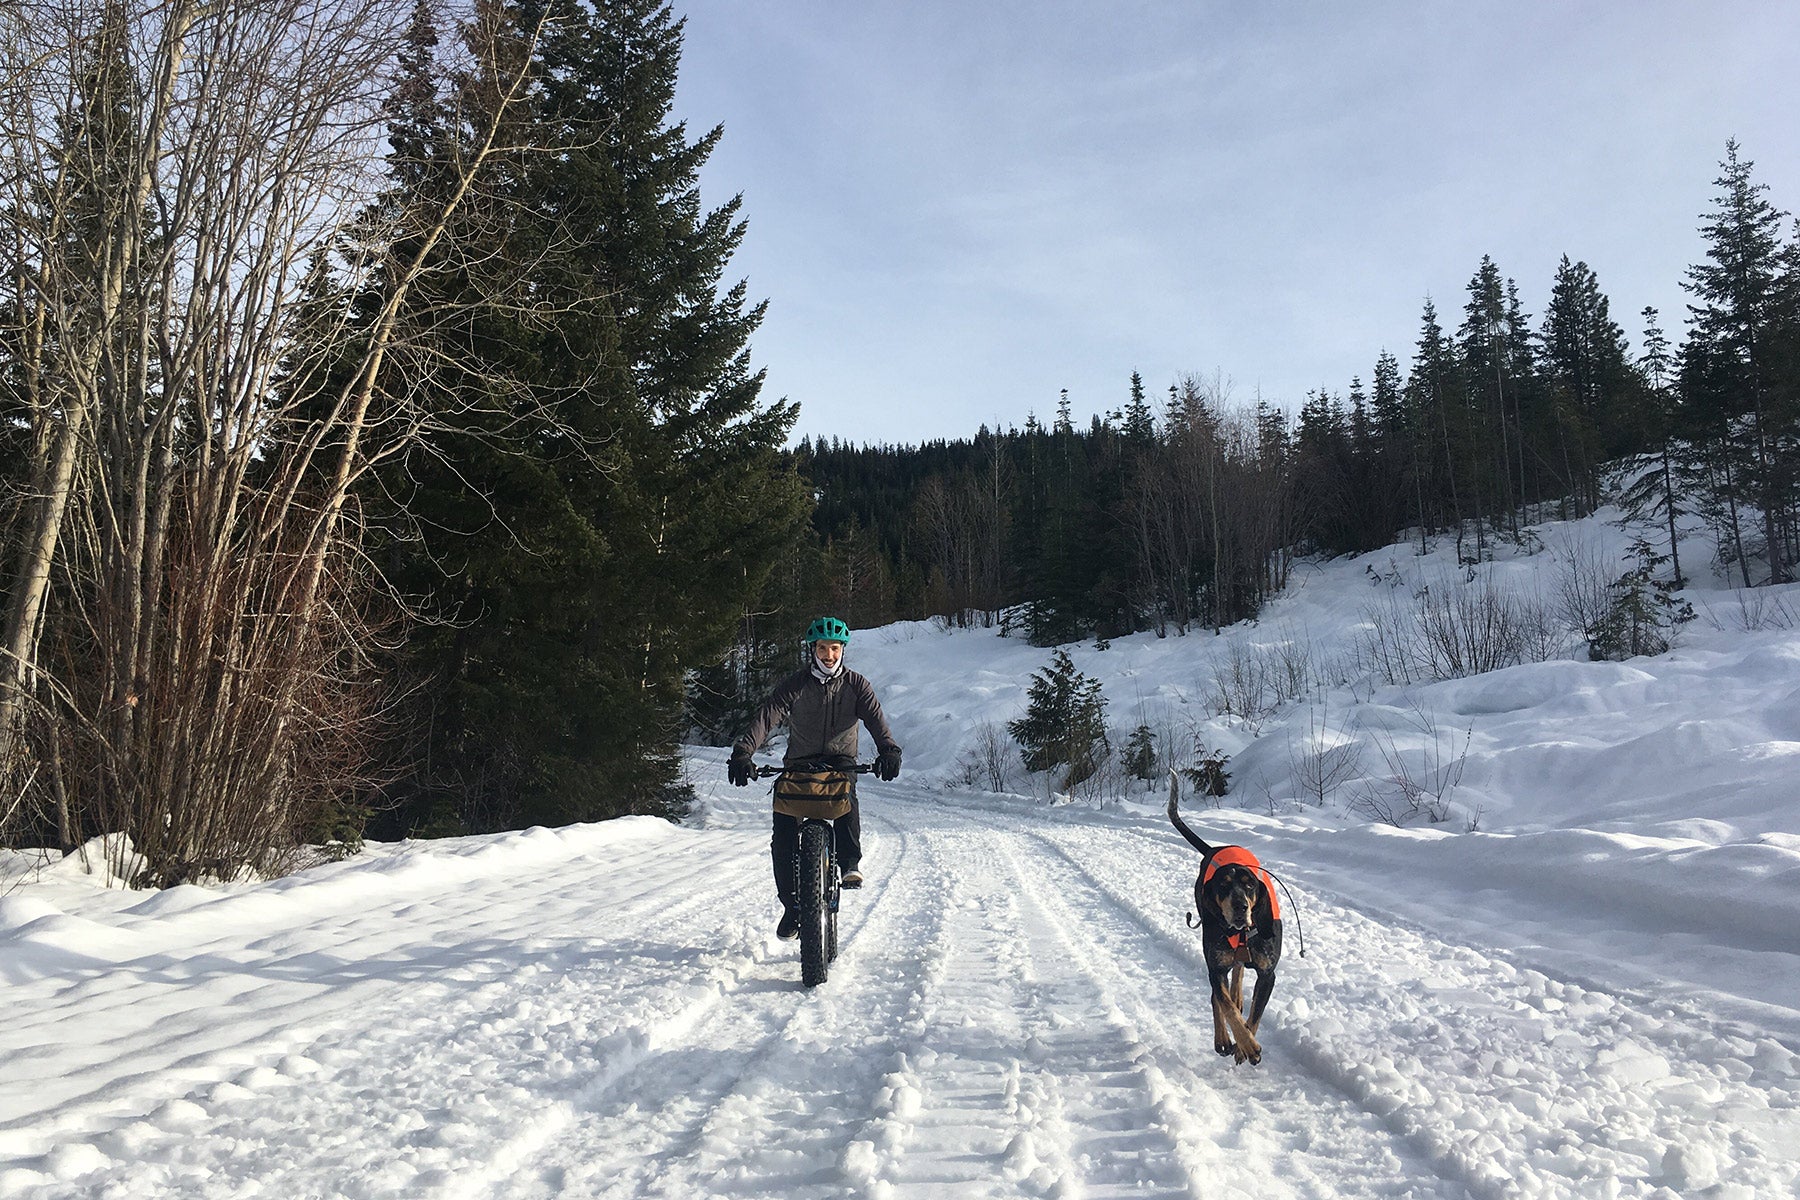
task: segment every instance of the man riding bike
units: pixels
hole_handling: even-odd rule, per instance
[[[878,750],[874,773],[885,782],[899,774],[902,748],[894,739],[869,680],[844,666],[842,659],[852,631],[836,617],[820,617],[811,622],[805,638],[810,664],[781,681],[753,717],[749,728],[735,743],[727,767],[730,783],[747,786],[755,769],[751,759],[783,720],[789,725],[784,767],[839,768],[854,766],[858,749],[858,720],[867,728]],[[796,938],[798,930],[795,864],[800,819],[778,812],[774,814],[771,847],[775,883],[784,910],[776,931],[782,939]],[[852,781],[850,812],[834,821],[835,854],[842,868],[841,887],[862,887],[860,814]]]

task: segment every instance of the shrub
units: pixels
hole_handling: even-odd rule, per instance
[[[1303,798],[1320,808],[1325,807],[1342,785],[1362,773],[1362,747],[1355,739],[1332,740],[1327,706],[1322,702],[1307,709],[1305,735],[1297,746],[1291,729],[1288,735],[1288,752],[1292,777]]]
[[[976,728],[973,744],[966,748],[958,758],[959,780],[965,788],[980,786],[991,792],[1003,792],[1007,790],[1008,776],[1008,756],[1005,736],[992,721],[982,721]]]
[[[1545,618],[1540,605],[1524,605],[1484,575],[1476,578],[1444,578],[1422,585],[1414,595],[1410,609],[1391,593],[1375,606],[1364,606],[1364,624],[1357,636],[1352,658],[1361,668],[1375,672],[1394,684],[1462,678],[1521,663],[1549,638],[1541,628]]]
[[[1510,595],[1495,585],[1491,577],[1483,576],[1479,583],[1472,581],[1437,588],[1421,598],[1419,612],[1430,678],[1438,680],[1462,678],[1499,669],[1524,661],[1517,609]]]
[[[1411,713],[1417,749],[1405,750],[1390,731],[1370,728],[1371,738],[1386,763],[1388,773],[1362,780],[1348,806],[1350,810],[1398,828],[1421,816],[1436,824],[1450,818],[1452,801],[1464,773],[1472,737],[1472,726],[1463,731],[1460,750],[1454,733],[1440,730],[1435,714],[1416,706]]]

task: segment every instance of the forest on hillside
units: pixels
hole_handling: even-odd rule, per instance
[[[743,625],[731,665],[698,674],[696,714],[703,733],[721,737],[784,663],[811,608],[830,608],[858,627],[926,617],[1009,626],[1041,646],[1143,631],[1177,635],[1251,618],[1284,583],[1295,555],[1359,553],[1408,538],[1452,537],[1466,565],[1490,559],[1497,541],[1521,542],[1535,521],[1584,517],[1609,500],[1662,535],[1647,550],[1662,581],[1679,587],[1695,564],[1683,565],[1674,530],[1685,516],[1701,517],[1713,534],[1713,567],[1745,587],[1792,581],[1800,561],[1800,240],[1735,143],[1729,141],[1700,224],[1708,254],[1682,280],[1692,298],[1678,342],[1652,307],[1638,313],[1635,348],[1590,266],[1563,255],[1540,319],[1525,309],[1518,284],[1484,256],[1465,286],[1458,320],[1427,299],[1406,360],[1381,348],[1367,377],[1311,392],[1297,410],[1237,399],[1219,374],[1186,376],[1153,398],[1136,372],[1121,382],[1119,406],[1078,426],[1065,393],[1051,422],[909,447],[802,441],[793,458],[817,496],[810,526]]]
[[[795,656],[799,629],[821,610],[863,627],[907,616],[998,623],[1041,645],[1148,630],[1177,636],[1255,615],[1295,559],[1447,534],[1472,564],[1543,515],[1591,512],[1621,464],[1631,511],[1668,526],[1691,504],[1716,533],[1717,557],[1747,585],[1791,580],[1800,556],[1800,242],[1732,142],[1700,218],[1708,255],[1686,272],[1693,305],[1678,339],[1648,310],[1628,337],[1590,268],[1564,259],[1540,319],[1490,260],[1469,280],[1459,322],[1428,303],[1408,354],[1377,353],[1369,379],[1315,391],[1292,415],[1278,403],[1246,405],[1215,375],[1147,386],[1122,363],[1119,407],[1078,427],[1064,395],[1050,421],[916,446],[788,445],[795,407],[764,397],[752,343],[764,309],[730,267],[745,230],[737,198],[706,206],[698,173],[725,133],[672,120],[684,22],[662,0],[479,0],[457,20],[421,0],[238,5],[20,2],[0,9],[0,235],[9,251],[0,330],[0,842],[72,848],[100,835],[127,834],[147,886],[286,870],[377,836],[452,834],[682,810],[681,742],[724,739]]]

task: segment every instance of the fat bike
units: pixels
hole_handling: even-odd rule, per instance
[[[841,874],[835,851],[834,820],[850,811],[851,775],[873,772],[873,763],[813,769],[799,764],[783,767],[760,765],[755,769],[754,778],[774,778],[775,810],[796,818],[799,822],[795,864],[796,902],[803,986],[810,988],[825,982],[838,948],[837,920],[841,889]]]

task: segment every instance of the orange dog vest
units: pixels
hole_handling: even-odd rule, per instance
[[[1272,878],[1253,853],[1241,846],[1226,846],[1218,849],[1207,861],[1202,878],[1202,887],[1209,883],[1216,869],[1222,865],[1239,865],[1249,868],[1261,884],[1269,899],[1273,918],[1277,920],[1282,919],[1278,895]]]

